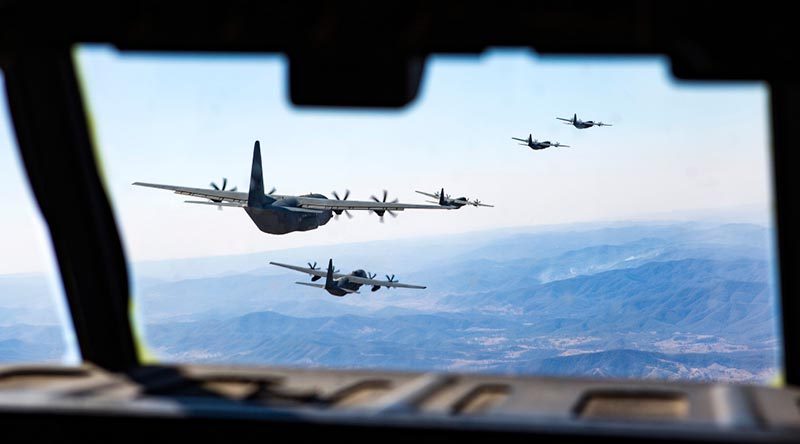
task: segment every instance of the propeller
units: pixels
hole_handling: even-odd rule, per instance
[[[219,191],[226,191],[228,181],[227,178],[223,177],[222,183],[222,187],[221,188],[216,184],[213,182],[210,183],[210,185],[214,190]],[[210,199],[213,202],[220,203],[224,200],[222,199]],[[237,187],[234,186],[234,187],[227,191],[237,191]],[[222,211],[222,206],[220,205],[216,207],[218,208],[218,210]]]
[[[370,279],[374,279],[377,275],[378,274],[374,273],[367,272],[367,277]],[[374,285],[371,287],[371,291],[373,292],[377,291],[382,287],[379,285]]]
[[[493,205],[486,204],[481,202],[479,199],[475,199],[475,200],[470,202],[473,206],[480,207],[478,206],[489,207],[493,207]]]
[[[399,281],[395,279],[395,275],[394,274],[390,277],[389,275],[385,275],[387,281],[391,283],[397,282]],[[392,287],[385,287],[388,289],[394,288]]]
[[[277,191],[278,190],[274,187],[272,187],[270,191],[266,194],[271,195]]]
[[[392,217],[397,217],[396,213],[390,210],[369,210],[375,213],[379,216],[381,224],[384,222],[384,215],[387,211]],[[388,191],[383,189],[383,197],[381,201],[376,197],[374,195],[370,196],[373,201],[380,203],[387,203]],[[395,199],[388,203],[397,203],[400,199]]]
[[[318,266],[317,268],[317,264],[316,260],[313,264],[310,262],[307,263],[310,269],[315,270],[319,270]],[[311,281],[313,282],[318,280],[321,279],[322,276],[316,275],[312,275],[311,277]]]
[[[338,216],[342,214],[344,211],[344,214],[349,218],[347,219],[352,219],[353,215],[347,210],[333,210],[335,214],[334,218],[338,220]],[[333,196],[335,197],[337,201],[346,201],[350,194],[350,192],[347,188],[345,191],[344,197],[340,198],[337,192],[335,191],[332,192]]]
[[[211,182],[210,185],[214,190],[221,191],[226,191],[227,184],[227,178],[223,177],[222,186],[221,188],[217,186],[214,182]],[[227,191],[237,191],[237,187],[235,185],[234,187]]]

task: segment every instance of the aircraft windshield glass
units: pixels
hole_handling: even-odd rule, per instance
[[[74,365],[81,361],[48,232],[23,169],[6,101],[0,103],[0,200],[3,206],[0,235],[0,366],[8,364],[43,363]],[[0,90],[5,90],[3,75],[0,71]]]
[[[769,161],[768,92],[764,83],[709,84],[672,81],[667,60],[660,58],[546,58],[524,51],[492,51],[478,58],[431,57],[417,101],[401,112],[292,107],[287,97],[286,58],[275,56],[191,56],[124,54],[104,46],[83,46],[76,53],[105,176],[130,261],[136,324],[152,358],[160,361],[346,368],[458,371],[542,375],[732,381],[765,384],[780,380],[780,349]]]

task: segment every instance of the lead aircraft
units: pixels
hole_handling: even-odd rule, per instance
[[[330,199],[323,195],[315,193],[297,196],[274,194],[274,187],[269,193],[265,194],[259,141],[255,141],[251,173],[249,192],[227,191],[223,189],[206,189],[138,182],[132,185],[169,190],[177,194],[206,199],[209,201],[185,201],[188,203],[243,208],[260,230],[270,234],[284,234],[297,231],[309,231],[326,224],[334,215],[338,216],[344,212],[350,217],[349,210],[374,212],[379,216],[382,223],[385,212],[395,217],[394,212],[415,209],[430,209],[437,210],[458,208],[450,205],[431,205],[399,203],[397,199],[387,202],[387,191],[383,191],[383,201],[372,195],[372,201],[353,201],[347,200],[350,191],[346,192],[343,199],[339,199],[337,193],[333,193],[336,199]]]

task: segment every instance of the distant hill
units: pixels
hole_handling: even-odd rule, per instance
[[[596,332],[631,331],[655,331],[662,333],[677,331],[690,331],[698,333],[723,334],[749,340],[762,340],[775,335],[775,300],[769,283],[769,268],[767,263],[743,259],[728,261],[688,259],[679,261],[653,262],[631,269],[615,270],[542,284],[534,284],[526,288],[497,293],[488,290],[477,294],[449,296],[440,301],[442,305],[464,310],[495,311],[505,308],[532,318],[557,319],[570,319],[580,322],[571,329]]]
[[[226,257],[200,258],[133,265],[134,311],[152,353],[168,361],[458,371],[703,380],[766,381],[778,370],[777,311],[770,229],[758,225],[699,222],[642,222],[499,230],[429,238],[349,244]],[[0,361],[59,359],[65,351],[51,289],[43,276],[0,276]],[[301,264],[333,256],[344,273],[353,268],[397,275],[401,281],[427,285],[427,290],[384,289],[336,298],[318,289],[295,285],[295,281],[308,282],[310,277],[266,265],[268,259]]]
[[[531,372],[544,375],[621,378],[659,379],[704,381],[725,380],[744,381],[761,379],[771,374],[774,363],[768,354],[751,352],[743,353],[669,354],[631,350],[611,350],[602,352],[557,357],[544,359],[530,368]]]

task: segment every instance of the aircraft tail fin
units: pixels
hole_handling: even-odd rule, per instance
[[[329,263],[327,271],[325,284],[324,288],[326,289],[330,289],[335,288],[335,285],[333,277],[334,271],[332,260],[333,259],[329,259]]]
[[[576,113],[574,113],[572,122],[575,123],[577,121],[577,117]]]
[[[445,197],[444,189],[442,188],[439,195],[439,205],[445,206],[444,205],[446,204]]]
[[[529,134],[528,142],[529,144],[532,143],[532,134]]]
[[[251,171],[250,183],[248,197],[248,206],[253,207],[263,207],[269,204],[264,193],[264,186],[262,165],[260,145],[259,141],[255,141]]]

